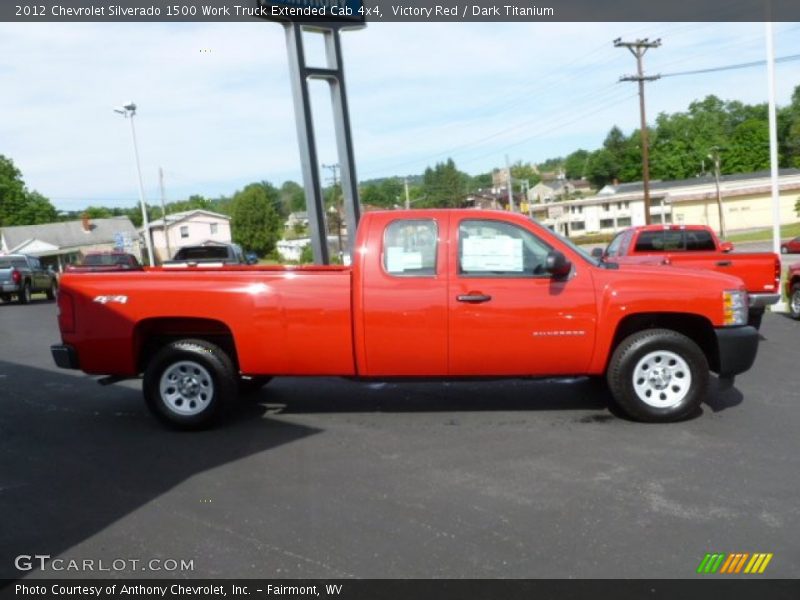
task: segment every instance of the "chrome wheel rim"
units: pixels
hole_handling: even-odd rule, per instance
[[[791,310],[793,315],[800,315],[800,290],[793,292],[790,303]]]
[[[691,387],[691,372],[686,361],[676,353],[662,350],[647,353],[637,363],[633,373],[633,387],[638,398],[647,405],[657,408],[669,408],[677,405],[685,399]]]
[[[168,409],[177,414],[187,416],[199,414],[209,406],[214,392],[213,380],[208,370],[199,363],[192,361],[179,361],[169,366],[161,376],[159,387],[161,397]]]

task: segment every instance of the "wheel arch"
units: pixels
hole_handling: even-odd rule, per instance
[[[707,318],[696,314],[676,312],[659,312],[655,313],[640,313],[628,315],[621,320],[618,324],[607,356],[605,368],[607,369],[611,356],[622,341],[632,334],[649,329],[668,329],[680,333],[695,342],[704,354],[712,371],[718,371],[720,363],[719,351],[713,325]]]
[[[135,325],[132,338],[133,344],[133,354],[138,372],[142,373],[146,369],[149,359],[155,355],[161,348],[170,343],[182,339],[200,339],[219,346],[230,358],[236,370],[239,366],[235,338],[230,327],[222,321],[214,319],[191,317],[173,317],[157,317],[141,320]]]

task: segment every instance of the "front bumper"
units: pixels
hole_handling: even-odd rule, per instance
[[[747,371],[754,363],[757,353],[759,341],[758,331],[754,327],[749,326],[715,329],[717,340],[719,356],[719,365],[718,374],[722,377],[729,377]]]
[[[79,363],[77,353],[73,347],[68,345],[51,345],[51,353],[55,362],[58,367],[68,369],[79,369]]]
[[[780,299],[780,293],[756,293],[754,294],[748,294],[749,300],[749,305],[751,309],[756,308],[762,308],[777,303]]]

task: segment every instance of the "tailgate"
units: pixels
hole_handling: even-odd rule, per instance
[[[675,254],[668,255],[669,263],[675,266],[696,269],[707,269],[738,277],[743,280],[746,290],[751,293],[767,293],[777,291],[780,274],[780,262],[777,254],[769,253],[687,254]]]

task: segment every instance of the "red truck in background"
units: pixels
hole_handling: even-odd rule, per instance
[[[86,254],[83,258],[80,264],[72,265],[67,265],[65,271],[75,273],[101,272],[118,271],[143,270],[143,268],[136,257],[129,253],[113,251],[115,252],[91,252]]]
[[[800,263],[795,263],[789,267],[787,275],[786,286],[786,294],[788,299],[789,311],[790,316],[796,320],[800,320]]]
[[[661,264],[691,269],[706,269],[739,277],[743,281],[749,296],[750,304],[748,323],[759,329],[766,306],[777,303],[780,298],[780,285],[781,265],[779,256],[774,253],[733,253],[733,243],[721,242],[710,227],[699,225],[648,225],[628,228],[616,235],[604,250],[594,249],[593,255],[607,262],[630,265]]]
[[[676,421],[694,413],[706,394],[711,371],[726,379],[749,369],[756,357],[759,336],[747,323],[748,296],[740,279],[722,274],[648,266],[621,265],[597,260],[564,238],[524,216],[500,211],[456,210],[408,210],[365,213],[358,228],[352,266],[251,266],[148,268],[141,272],[63,275],[58,302],[62,343],[51,347],[56,365],[120,379],[143,375],[143,391],[148,408],[165,423],[184,429],[211,425],[243,388],[263,384],[273,376],[339,376],[362,379],[605,376],[615,402],[632,418],[652,422]]]

